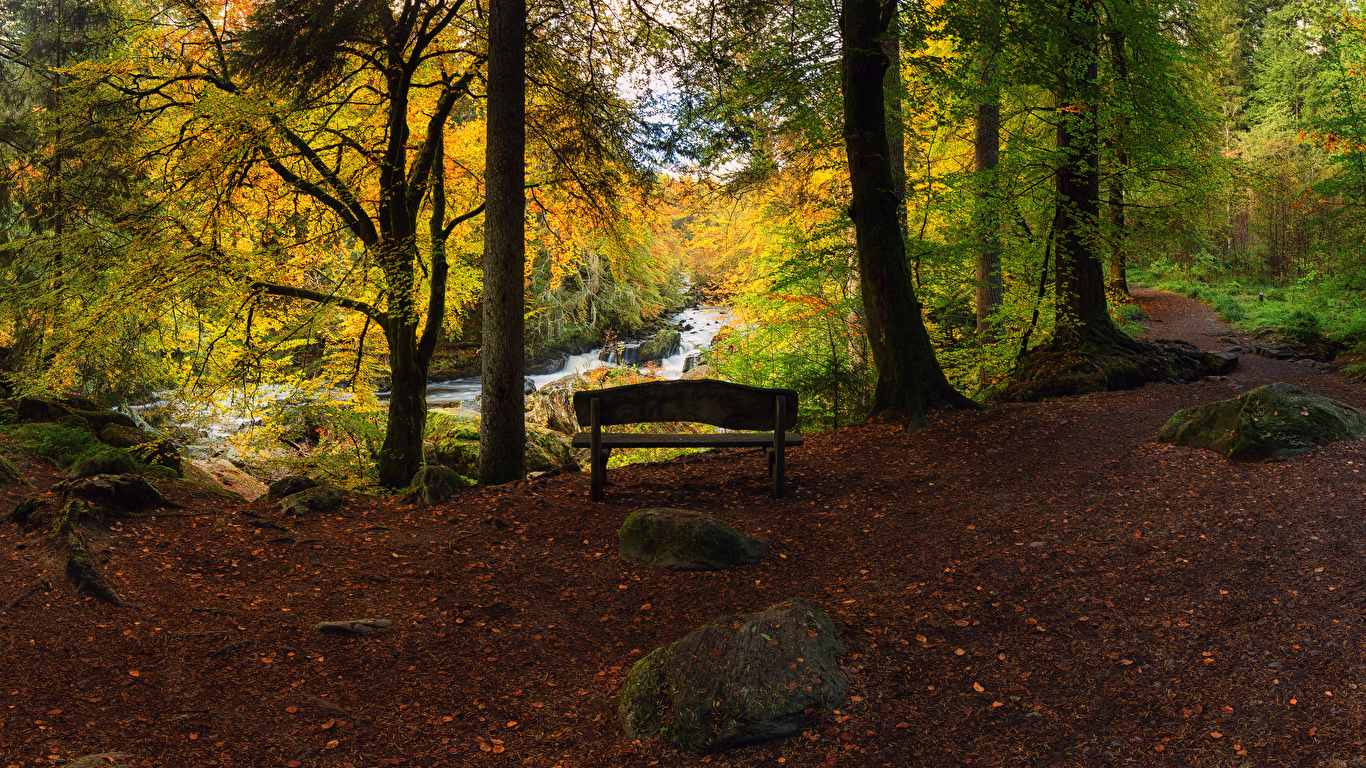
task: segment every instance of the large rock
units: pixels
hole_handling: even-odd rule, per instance
[[[141,476],[134,474],[104,475],[62,481],[51,487],[54,493],[62,493],[99,505],[105,505],[128,510],[157,506],[175,506]]]
[[[424,450],[424,457],[429,465],[437,464],[451,468],[465,478],[478,478],[479,454],[479,419],[445,412],[429,412]],[[526,430],[525,467],[527,471],[546,471],[576,463],[569,436],[528,422]]]
[[[120,475],[125,474],[139,474],[140,470],[138,464],[126,450],[114,448],[109,448],[77,460],[70,469],[70,474],[77,478],[86,478],[104,474]]]
[[[281,509],[284,514],[298,517],[313,513],[319,513],[329,511],[341,505],[345,500],[348,493],[342,489],[326,484],[306,489],[286,497],[281,502]]]
[[[807,708],[831,708],[844,699],[848,686],[837,659],[846,650],[829,618],[816,605],[799,598],[777,604],[765,611],[744,616],[724,616],[704,625],[673,644],[656,650],[633,666],[622,685],[619,709],[620,720],[629,739],[646,740],[662,736],[675,748],[696,755],[797,733]]]
[[[462,476],[454,470],[440,465],[428,465],[420,469],[411,482],[407,498],[410,502],[431,505],[439,504],[451,498],[459,492],[476,484],[473,480]]]
[[[316,487],[320,484],[314,479],[301,475],[288,475],[268,485],[267,498],[272,501],[281,499],[307,489]]]
[[[571,436],[580,430],[573,406],[574,384],[581,379],[576,374],[569,377],[552,382],[526,398],[526,423]]]
[[[758,564],[770,547],[765,540],[743,534],[719,519],[694,511],[666,508],[635,510],[628,515],[619,532],[619,552],[624,557],[658,567],[676,570],[723,570],[739,565]]]
[[[1230,373],[1238,367],[1238,355],[1232,352],[1210,351],[1202,351],[1200,371],[1204,375],[1225,375]]]
[[[97,436],[105,444],[118,448],[130,448],[155,440],[155,436],[138,428],[133,428],[115,423],[105,424]]]
[[[1366,438],[1366,414],[1349,405],[1313,394],[1285,383],[1274,383],[1251,390],[1235,398],[1179,411],[1159,430],[1158,441],[1205,448],[1233,459],[1251,461],[1295,455],[1338,440]]]
[[[636,364],[640,364],[651,361],[658,361],[678,353],[681,349],[681,335],[676,329],[666,328],[658,332],[654,338],[640,344],[637,355]]]

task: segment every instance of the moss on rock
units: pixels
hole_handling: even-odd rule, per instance
[[[837,660],[846,650],[829,618],[815,605],[803,599],[791,599],[757,613],[741,616],[721,616],[672,644],[652,652],[629,671],[621,689],[618,714],[628,739],[650,740],[661,736],[674,748],[696,755],[795,734],[808,710],[835,707],[847,694],[847,681]]]
[[[104,474],[120,475],[125,474],[140,474],[140,469],[138,463],[126,449],[116,448],[107,448],[75,461],[70,470],[70,474],[77,478],[86,478]]]
[[[635,511],[629,514],[619,531],[619,550],[623,557],[658,567],[676,570],[723,570],[739,565],[758,564],[770,547],[765,540],[743,534],[719,519],[690,510],[657,508]]]
[[[1232,459],[1250,461],[1291,456],[1340,440],[1366,438],[1366,414],[1349,405],[1311,393],[1288,384],[1278,382],[1251,390],[1233,399],[1177,411],[1158,433],[1158,441],[1208,449]]]

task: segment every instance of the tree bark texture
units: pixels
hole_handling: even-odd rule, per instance
[[[889,62],[884,79],[885,87],[889,158],[895,190],[898,201],[897,217],[903,239],[909,238],[907,199],[908,190],[905,145],[905,123],[902,109],[901,48],[899,33],[899,20],[894,14],[882,42],[882,49]]]
[[[926,411],[939,404],[975,408],[975,404],[952,388],[945,378],[927,334],[907,263],[897,215],[898,202],[889,154],[883,80],[889,63],[880,42],[896,10],[895,0],[884,6],[876,0],[844,0],[841,15],[844,134],[852,191],[850,216],[854,224],[866,331],[878,376],[872,410],[907,414],[912,429],[926,423]]]
[[[487,117],[485,239],[483,290],[483,324],[480,483],[493,484],[521,479],[524,475],[525,425],[523,384],[524,350],[524,261],[525,68],[526,0],[491,0],[488,7],[489,44]]]
[[[979,49],[979,95],[974,132],[974,170],[978,178],[977,206],[974,212],[974,231],[976,235],[976,314],[978,331],[984,334],[992,333],[990,317],[999,310],[1003,301],[1003,280],[1001,272],[1000,216],[997,201],[1000,134],[1000,87],[997,78],[999,42],[998,38],[1000,6],[1000,0],[986,0],[983,5],[983,37]]]
[[[1109,266],[1109,289],[1114,295],[1125,296],[1129,294],[1125,254],[1125,246],[1127,237],[1125,207],[1125,173],[1127,169],[1128,157],[1125,143],[1127,139],[1127,117],[1122,114],[1115,117],[1115,140],[1114,167],[1108,182],[1108,204],[1110,223],[1113,230]],[[1117,87],[1122,88],[1127,85],[1127,53],[1125,49],[1125,35],[1117,31],[1111,38],[1111,53],[1116,74]]]
[[[1056,259],[1055,295],[1056,299],[1055,341],[1065,349],[1078,349],[1095,342],[1110,343],[1117,332],[1107,310],[1103,272],[1099,254],[1099,154],[1097,61],[1098,57],[1097,12],[1092,0],[1065,0],[1064,26],[1061,32],[1067,65],[1059,75],[1060,83],[1056,96],[1057,110],[1056,144],[1058,161],[1055,177],[1058,210],[1055,245]]]

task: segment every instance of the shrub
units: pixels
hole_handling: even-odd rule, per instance
[[[24,452],[49,459],[59,467],[66,468],[84,457],[93,455],[105,447],[97,441],[91,431],[50,423],[25,423],[6,428],[3,433],[4,437],[14,443]]]
[[[1292,312],[1288,318],[1279,325],[1278,336],[1290,343],[1302,346],[1311,346],[1319,344],[1323,341],[1322,325],[1320,319],[1313,313],[1307,310],[1297,309]]]
[[[1213,307],[1220,318],[1228,322],[1234,323],[1244,319],[1245,313],[1241,304],[1230,296],[1224,295],[1215,297],[1213,301]]]

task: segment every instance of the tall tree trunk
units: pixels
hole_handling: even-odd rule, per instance
[[[884,80],[886,103],[889,159],[895,192],[898,202],[897,215],[903,240],[909,238],[907,199],[908,191],[905,144],[905,121],[902,107],[901,48],[899,34],[899,18],[894,14],[882,42],[882,49],[888,60],[888,65]]]
[[[1113,230],[1109,268],[1109,289],[1113,294],[1127,296],[1129,292],[1125,256],[1125,247],[1127,237],[1125,207],[1125,176],[1128,160],[1126,143],[1127,119],[1124,114],[1118,114],[1115,119],[1116,125],[1114,168],[1108,183],[1108,204],[1110,223]],[[1121,31],[1111,35],[1111,53],[1116,73],[1116,86],[1123,89],[1127,84],[1127,54],[1125,50],[1125,36]]]
[[[1099,256],[1099,193],[1098,152],[1097,13],[1093,0],[1064,0],[1067,10],[1063,43],[1070,66],[1060,75],[1061,83],[1057,97],[1056,145],[1059,158],[1055,176],[1058,211],[1056,231],[1056,307],[1055,340],[1062,348],[1078,350],[1092,343],[1113,346],[1118,333],[1107,311],[1103,272]]]
[[[394,314],[392,324],[385,330],[390,359],[391,389],[384,442],[381,447],[377,463],[379,482],[389,488],[405,488],[420,468],[423,458],[423,440],[427,409],[425,397],[429,362],[418,351],[415,316]]]
[[[1000,132],[1000,88],[997,79],[999,46],[1000,0],[986,0],[983,4],[984,32],[979,51],[979,102],[977,106],[974,134],[974,170],[978,178],[978,197],[974,217],[976,244],[976,314],[978,331],[984,334],[992,334],[990,317],[1000,309],[1003,301],[1003,281],[1001,271],[1000,216],[997,199]]]
[[[883,5],[876,0],[844,0],[841,15],[844,134],[852,191],[850,217],[854,224],[867,336],[878,375],[872,411],[906,413],[911,429],[927,423],[926,411],[940,404],[974,408],[976,404],[956,391],[945,379],[926,331],[905,258],[904,244],[897,218],[897,194],[890,161],[884,95],[884,77],[889,63],[880,42],[896,10],[896,0]]]
[[[491,0],[488,6],[488,33],[489,37],[486,166],[485,251],[484,257],[480,483],[491,485],[524,477],[525,423],[523,383],[524,353],[525,71],[526,0]]]

